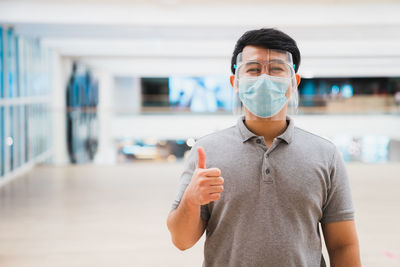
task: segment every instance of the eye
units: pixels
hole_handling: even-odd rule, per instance
[[[258,74],[262,72],[262,65],[256,62],[250,62],[245,65],[245,71],[247,74],[254,75]]]
[[[285,70],[282,68],[278,67],[274,67],[270,69],[270,71],[275,72],[282,72]]]
[[[281,76],[282,75],[286,75],[288,72],[288,70],[284,64],[277,63],[273,63],[268,66],[269,72],[272,75],[277,75]]]
[[[250,73],[257,73],[261,72],[261,69],[259,68],[251,68],[247,69],[247,72]]]

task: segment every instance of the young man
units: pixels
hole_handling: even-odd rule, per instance
[[[181,178],[180,190],[167,221],[174,245],[182,250],[192,247],[206,231],[203,266],[209,267],[236,266],[326,266],[322,256],[319,224],[321,224],[332,266],[360,267],[359,247],[354,222],[354,214],[347,173],[340,153],[331,142],[294,126],[293,119],[286,115],[297,103],[297,87],[301,78],[297,73],[300,63],[300,53],[295,41],[283,32],[273,29],[261,29],[246,32],[237,42],[232,59],[232,72],[231,81],[244,113],[235,126],[201,138],[192,149],[186,162]]]

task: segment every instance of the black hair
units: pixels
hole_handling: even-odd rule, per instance
[[[231,62],[231,70],[234,75],[235,71],[235,66],[238,54],[242,51],[244,47],[250,45],[264,47],[264,48],[281,50],[289,52],[292,54],[293,62],[295,66],[295,72],[297,73],[300,65],[301,57],[300,52],[294,39],[289,36],[281,31],[273,28],[263,28],[256,30],[251,30],[246,32],[240,37],[235,46],[232,57]]]

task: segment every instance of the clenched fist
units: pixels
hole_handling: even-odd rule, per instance
[[[202,147],[198,147],[197,150],[198,154],[198,158],[197,167],[194,172],[191,181],[186,190],[185,194],[185,198],[193,205],[204,205],[214,201],[218,200],[222,191],[224,190],[223,186],[224,180],[221,176],[221,172],[219,168],[214,168],[206,169],[206,157],[204,149]]]

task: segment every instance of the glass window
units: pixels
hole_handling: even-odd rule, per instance
[[[46,49],[42,48],[39,41],[15,35],[14,31],[10,28],[0,27],[0,178],[19,167],[41,155],[49,149],[50,140],[48,134],[50,129],[49,118],[49,106],[50,104],[46,98],[37,98],[32,102],[34,96],[49,96],[50,92],[50,55]]]
[[[371,77],[365,78],[351,77],[345,78],[314,78],[310,79],[304,78],[299,86],[300,103],[299,104],[299,113],[304,114],[342,114],[346,113],[350,114],[365,114],[376,113],[397,114],[398,110],[395,103],[396,92],[400,92],[400,77]]]
[[[14,116],[13,107],[11,106],[10,105],[8,114],[9,118],[9,125],[8,123],[9,129],[8,135],[6,138],[6,143],[8,147],[7,149],[9,150],[9,170],[12,171],[14,166],[14,123]]]
[[[21,68],[20,64],[21,62],[20,57],[22,56],[20,46],[20,38],[16,38],[14,44],[15,42],[15,74],[16,80],[15,78],[16,88],[16,96],[23,96],[21,90],[22,85],[21,82],[21,78],[22,76],[20,72],[21,72]]]
[[[15,38],[11,29],[7,30],[7,61],[8,83],[8,97],[12,98],[17,96],[16,83],[16,59],[15,42]]]
[[[0,177],[2,177],[5,173],[5,146],[4,123],[5,123],[4,116],[4,107],[0,106]]]
[[[159,111],[164,112],[174,111],[193,112],[216,112],[229,113],[232,109],[232,103],[233,91],[229,81],[229,77],[225,76],[204,76],[200,77],[182,76],[173,76],[169,77],[165,77],[141,78],[142,96],[142,112],[155,112]]]
[[[4,163],[4,139],[5,141],[4,132],[4,113],[3,109],[2,102],[0,102],[0,178],[4,175],[5,170],[4,168],[5,164]],[[3,30],[1,26],[0,28],[0,101],[4,97],[3,78]]]
[[[0,26],[0,98],[3,98],[4,96],[4,90],[3,85],[4,85],[3,81],[4,77],[4,70],[3,65],[4,67],[3,56],[3,30]]]
[[[15,126],[14,124],[15,130],[15,135],[14,140],[15,138],[14,144],[15,162],[15,166],[18,167],[20,167],[22,163],[21,158],[21,153],[20,149],[21,145],[21,120],[20,107],[21,106],[17,105],[14,107],[14,111],[15,117],[14,115]]]
[[[25,162],[28,162],[30,158],[31,149],[30,146],[30,140],[31,132],[29,128],[29,122],[30,118],[29,109],[29,105],[24,105],[24,124],[25,134],[24,138],[25,152]]]

